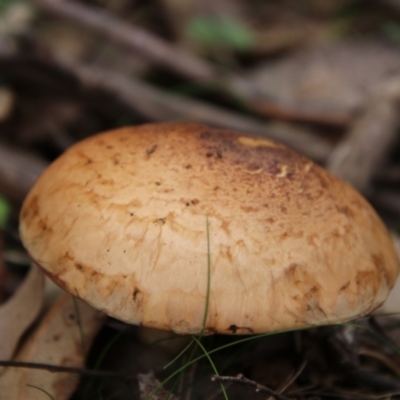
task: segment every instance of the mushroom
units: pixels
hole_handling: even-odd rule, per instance
[[[196,333],[250,334],[340,322],[368,314],[384,302],[398,275],[399,263],[391,238],[382,222],[368,202],[352,188],[317,165],[281,144],[261,138],[190,123],[166,123],[124,128],[89,137],[70,148],[42,174],[26,198],[21,211],[20,232],[23,243],[33,259],[53,281],[69,292],[111,316],[128,323],[174,331],[181,334]]]

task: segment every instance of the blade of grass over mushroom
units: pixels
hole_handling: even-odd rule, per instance
[[[211,257],[210,234],[209,219],[207,214],[206,216],[206,231],[207,253],[207,278],[206,293],[204,313],[201,332],[199,333],[198,338],[196,336],[192,336],[192,341],[171,361],[163,368],[166,369],[174,363],[186,353],[192,345],[194,343],[199,344],[204,334],[207,322],[207,319],[209,311],[210,292],[211,284]],[[191,352],[187,362],[182,366],[184,367],[193,359],[196,349],[197,348],[193,348],[192,352]],[[210,357],[208,357],[213,368],[216,374],[217,374],[215,366],[212,361]],[[203,345],[201,348],[205,353],[207,352]],[[160,387],[156,388],[156,391],[160,389],[164,383],[163,381]],[[225,390],[221,383],[222,390],[226,395]]]
[[[55,400],[54,397],[50,396],[52,395],[50,394],[45,390],[37,386],[29,384],[26,384],[26,386],[37,390],[43,393],[48,396],[49,399],[54,400]]]
[[[202,326],[202,329],[199,335],[199,340],[203,336],[205,329],[209,308],[209,303],[211,282],[211,259],[210,244],[210,240],[209,219],[207,214],[206,216],[206,227],[207,249],[207,280],[206,297],[204,314]],[[166,369],[173,364],[186,353],[186,351],[193,345],[193,339],[182,351],[167,364],[162,369]]]
[[[210,234],[209,219],[207,214],[206,217],[206,226],[207,248],[207,280],[206,297],[204,315],[202,327],[202,329],[199,335],[200,340],[204,333],[207,322],[207,319],[209,311],[210,292],[211,282],[211,263],[210,240]]]

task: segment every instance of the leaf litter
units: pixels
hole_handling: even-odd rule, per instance
[[[12,358],[21,338],[38,316],[42,307],[44,296],[44,276],[41,270],[36,265],[32,265],[30,270],[25,279],[16,292],[10,299],[0,306],[0,341],[0,360],[7,360]],[[0,367],[0,376],[5,371]]]
[[[86,355],[91,343],[105,322],[105,315],[67,294],[63,294],[50,309],[36,327],[32,334],[27,337],[15,359],[19,361],[61,366],[80,368],[84,367]],[[33,387],[40,388],[57,400],[69,399],[79,383],[79,375],[68,373],[52,372],[44,370],[25,368],[8,368],[0,377],[0,400],[10,399],[21,400],[25,399],[42,400],[44,395]]]
[[[196,88],[203,84],[182,79],[178,68],[174,71],[174,56],[168,58],[167,75],[162,64],[132,50],[127,52],[83,26],[85,38],[79,41],[75,23],[59,17],[44,16],[30,5],[21,23],[8,25],[7,42],[20,31],[12,57],[0,61],[2,85],[13,101],[4,108],[0,146],[6,143],[33,154],[46,164],[71,143],[94,132],[124,124],[172,118],[193,119],[199,106],[208,119],[213,125],[224,126],[228,123],[268,134],[265,120],[300,120],[302,124],[290,124],[286,142],[305,152],[321,139],[325,146],[315,159],[326,165],[329,156],[340,153],[340,146],[351,149],[342,173],[345,179],[352,179],[350,171],[368,176],[355,179],[376,205],[380,206],[391,229],[398,231],[400,197],[397,178],[387,183],[387,172],[398,165],[398,144],[389,140],[385,150],[372,157],[373,140],[365,147],[369,135],[380,144],[371,127],[372,119],[392,138],[398,124],[396,119],[397,101],[390,103],[390,119],[380,114],[379,92],[388,80],[399,73],[398,45],[382,40],[382,29],[390,25],[393,39],[399,31],[398,17],[381,5],[393,8],[394,1],[379,1],[367,4],[349,0],[262,2],[258,1],[226,0],[214,5],[206,1],[199,7],[208,15],[216,7],[221,14],[228,14],[231,5],[240,12],[234,15],[261,40],[244,55],[231,50],[221,58],[211,52],[211,58],[230,66],[251,89],[243,97],[237,96],[244,107],[239,109],[218,85],[212,88],[213,95],[189,107],[191,99],[175,88],[174,97],[165,95],[172,85],[159,78]],[[221,375],[235,376],[239,373],[277,391],[284,387],[283,396],[296,399],[392,399],[399,398],[400,328],[396,315],[363,319],[355,329],[328,327],[309,331],[285,333],[233,345],[234,338],[204,337],[201,342]],[[166,399],[170,388],[182,399],[206,399],[221,398],[220,389],[209,381],[213,371],[202,352],[195,353],[196,367],[187,366],[188,356],[184,354],[178,367],[162,368],[182,350],[173,350],[176,339],[163,340],[163,346],[148,342],[149,336],[136,327],[129,327],[108,318],[87,360],[90,368],[113,366],[133,377],[145,376],[151,390],[181,367],[180,382],[171,384],[161,393]],[[86,352],[100,323],[94,315],[88,315],[90,330],[85,334],[85,312],[80,312],[81,325],[74,319],[71,330],[66,328],[68,312],[76,316],[76,307],[66,300],[59,300],[42,320],[35,323],[35,303],[20,306],[32,321],[14,322],[10,312],[3,318],[3,308],[18,295],[22,288],[0,307],[0,348],[6,359],[73,364],[84,368],[82,342]],[[8,393],[7,399],[86,398],[126,399],[139,398],[142,393],[123,393],[114,381],[115,390],[103,390],[103,380],[89,394],[81,390],[71,394],[77,383],[77,375],[9,367],[0,377],[0,399]],[[133,25],[137,22],[150,32],[154,27],[158,35],[171,44],[175,33],[188,52],[197,53],[183,37],[185,26],[179,26],[179,13],[186,7],[196,8],[189,0],[185,6],[174,0],[163,0],[168,16],[159,11],[159,2],[133,2],[122,0],[108,4],[99,0],[83,1],[84,11],[94,5],[105,12]],[[5,192],[4,183],[13,162],[28,173],[30,166],[14,156],[8,146],[5,151],[12,159],[4,166],[0,166],[0,190],[18,204],[29,187],[21,185],[19,178],[9,180]],[[60,56],[76,65],[84,65],[90,73],[97,70],[103,71],[101,83],[87,87],[71,67],[72,80],[52,72],[59,70],[55,60]],[[112,72],[117,72],[123,83],[142,80],[141,92],[125,107],[119,102],[122,87],[110,87]],[[233,381],[227,389],[229,399],[266,399],[264,395]],[[398,285],[381,312],[399,314]],[[324,41],[323,34],[338,25],[343,36],[353,28],[356,38],[338,37]],[[282,43],[274,42],[277,32],[293,32],[295,26],[301,28]],[[72,335],[59,350],[53,337],[68,333]],[[313,134],[303,147],[295,144],[295,139],[304,144],[307,130]],[[61,333],[50,321],[58,321],[64,328]],[[218,107],[232,110],[230,114],[218,112]],[[1,392],[5,381],[10,392]],[[0,52],[8,47],[0,40]],[[35,0],[36,5],[45,4],[45,0]],[[61,26],[64,31],[56,33],[54,29]],[[14,241],[6,232],[6,242]],[[285,137],[285,126],[278,136]],[[367,29],[373,35],[362,36]],[[12,203],[16,215],[18,207]]]

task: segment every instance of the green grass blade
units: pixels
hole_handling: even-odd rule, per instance
[[[182,351],[167,364],[162,368],[165,369],[166,369],[176,362],[176,361],[184,355],[192,345],[193,343],[193,341],[191,341]]]
[[[86,349],[85,339],[83,329],[82,320],[79,308],[77,299],[73,296],[72,295],[72,299],[75,312],[79,329],[80,336],[81,342],[81,347],[82,355],[83,359],[85,359]]]
[[[368,332],[381,342],[386,345],[394,352],[399,355],[400,353],[400,348],[397,346],[392,342],[382,335],[380,334],[376,331],[375,330],[363,325],[355,323],[348,322],[342,324],[346,326],[356,327],[356,328],[364,330]]]
[[[112,346],[116,343],[118,339],[123,336],[124,332],[120,332],[111,339],[105,346],[102,350],[100,354],[97,358],[94,367],[95,370],[99,370],[103,362],[105,357],[110,350]],[[88,381],[84,390],[83,399],[85,399],[89,398],[95,379],[91,378],[93,379],[88,380]],[[98,386],[98,391],[102,390],[101,389],[101,385]]]
[[[204,333],[207,321],[209,310],[210,293],[211,283],[211,255],[210,246],[211,248],[210,241],[210,234],[209,219],[207,214],[206,216],[206,226],[207,248],[207,282],[206,295],[205,308],[202,326],[202,329],[199,336],[202,337]]]
[[[33,388],[42,392],[48,396],[50,400],[55,400],[47,391],[37,386],[30,384],[26,384],[27,387]]]
[[[219,376],[219,373],[209,353],[205,348],[201,342],[200,340],[195,337],[193,337],[193,339],[203,352],[205,357],[207,358],[216,376]],[[222,382],[220,382],[222,392],[224,396],[225,400],[229,400],[224,386]]]

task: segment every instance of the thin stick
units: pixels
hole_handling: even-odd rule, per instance
[[[188,120],[204,123],[223,128],[250,133],[280,141],[288,145],[309,157],[315,160],[324,161],[331,152],[332,146],[328,141],[306,130],[282,123],[267,123],[251,117],[246,116],[200,101],[169,93],[132,77],[128,77],[102,68],[74,63],[70,64],[63,63],[60,67],[68,70],[80,79],[83,84],[89,87],[100,88],[116,95],[127,105],[140,112],[149,119],[157,121]]]
[[[47,63],[40,64],[40,60],[36,60],[36,67],[51,68],[72,75],[88,88],[100,89],[118,97],[124,104],[152,121],[165,121],[188,120],[207,124],[217,127],[254,134],[276,140],[286,144],[312,159],[323,163],[330,154],[333,147],[330,142],[307,129],[294,126],[288,123],[276,122],[265,122],[256,118],[248,116],[197,100],[169,93],[132,77],[128,77],[108,69],[85,65],[80,63],[70,63],[53,60],[51,64]],[[20,61],[17,51],[7,51],[2,48],[2,42],[0,37],[0,53],[1,63],[16,64]]]
[[[145,55],[150,59],[162,65],[166,66],[188,78],[197,80],[214,81],[219,74],[215,68],[206,62],[182,50],[155,36],[141,28],[127,23],[120,19],[113,16],[99,8],[91,7],[74,1],[54,0],[32,0],[30,1],[45,11],[57,16],[82,24],[96,32],[104,35],[109,39],[118,44],[126,46]]]
[[[284,396],[283,396],[269,388],[247,378],[243,374],[239,374],[236,376],[220,376],[214,375],[210,378],[214,383],[215,381],[222,382],[232,382],[244,384],[254,387],[256,392],[264,392],[275,398],[277,400],[291,400]]]
[[[288,379],[279,389],[278,392],[280,394],[287,390],[290,385],[294,382],[303,371],[306,366],[308,362],[308,360],[304,360],[300,366]],[[270,400],[272,398],[270,397],[266,400]]]
[[[109,371],[101,371],[85,369],[78,368],[74,367],[62,366],[50,364],[29,362],[16,361],[6,360],[0,360],[0,366],[7,367],[24,368],[33,369],[46,370],[52,373],[56,373],[58,372],[76,374],[84,376],[87,376],[103,378],[115,378],[120,379],[126,381],[130,381],[130,378],[129,378],[117,373]]]

